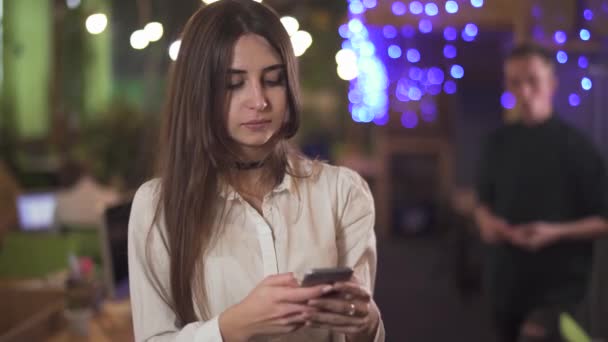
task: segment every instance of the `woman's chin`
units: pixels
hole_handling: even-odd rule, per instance
[[[250,139],[237,141],[242,151],[248,154],[254,153],[255,154],[262,154],[266,153],[270,151],[272,147],[270,143],[271,139],[270,138],[266,139]]]

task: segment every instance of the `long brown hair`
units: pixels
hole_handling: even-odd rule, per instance
[[[165,300],[174,310],[180,326],[197,320],[193,302],[193,295],[202,318],[208,318],[207,299],[202,265],[205,253],[219,227],[214,226],[227,203],[218,196],[220,182],[237,159],[226,126],[226,114],[228,106],[227,77],[236,42],[243,34],[252,33],[264,37],[277,52],[285,65],[286,89],[288,108],[287,119],[275,137],[275,147],[268,159],[268,171],[276,185],[287,173],[292,173],[289,161],[291,152],[286,140],[295,134],[299,126],[300,102],[296,60],[289,37],[275,12],[268,7],[251,0],[223,0],[200,8],[188,21],[183,31],[179,56],[172,67],[161,141],[161,187],[155,222],[164,218],[166,229],[165,243],[170,257],[170,297],[162,289]]]

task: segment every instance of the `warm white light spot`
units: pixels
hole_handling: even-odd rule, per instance
[[[103,32],[107,26],[108,21],[106,15],[101,13],[97,13],[89,16],[86,20],[85,25],[88,32],[92,34],[99,34]]]
[[[298,20],[292,17],[288,16],[283,16],[280,20],[283,25],[290,36],[291,36],[298,31],[300,25],[299,24]]]
[[[144,32],[146,33],[148,41],[153,42],[155,42],[159,40],[163,35],[164,31],[163,26],[161,23],[157,22],[149,22],[144,28]]]
[[[311,36],[308,32],[304,31],[298,31],[292,35],[291,39],[294,50],[295,55],[299,57],[304,54],[307,49],[311,46],[313,41]]]
[[[357,58],[357,57],[354,51],[350,49],[341,49],[341,50],[337,52],[335,58],[336,62],[338,65],[345,64],[356,64]]]
[[[148,46],[149,42],[146,32],[143,30],[138,30],[134,32],[133,32],[131,36],[130,37],[130,43],[133,48],[139,50],[143,49]]]
[[[350,64],[342,64],[338,65],[337,69],[337,73],[339,77],[343,80],[348,81],[355,79],[358,75],[358,69],[356,64],[352,64],[348,63]]]
[[[173,59],[173,61],[177,60],[181,44],[181,40],[177,40],[170,45],[169,50],[169,55],[172,61]]]

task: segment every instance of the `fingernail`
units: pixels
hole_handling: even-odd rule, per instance
[[[311,305],[315,305],[319,302],[316,300],[309,300],[308,304]]]
[[[323,286],[322,291],[323,293],[327,293],[333,290],[333,286],[329,285],[324,287]]]

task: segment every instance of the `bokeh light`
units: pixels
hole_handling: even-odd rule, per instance
[[[458,4],[456,1],[450,0],[446,2],[445,7],[446,12],[450,14],[454,14],[458,12],[459,8]]]
[[[462,66],[456,64],[452,66],[450,70],[450,74],[451,74],[453,78],[458,79],[462,78],[464,75],[464,70]]]
[[[403,127],[411,129],[416,127],[418,124],[418,118],[416,112],[412,111],[406,111],[402,113],[401,119],[401,123]]]
[[[575,107],[579,106],[580,104],[580,98],[577,94],[571,93],[573,94],[570,94],[568,99],[569,101],[570,106]]]
[[[501,104],[503,108],[508,109],[512,109],[515,107],[516,103],[516,99],[514,95],[512,93],[508,92],[504,92],[501,97]]]
[[[581,86],[584,90],[589,91],[592,87],[592,83],[591,79],[587,77],[583,77],[581,81]]]

